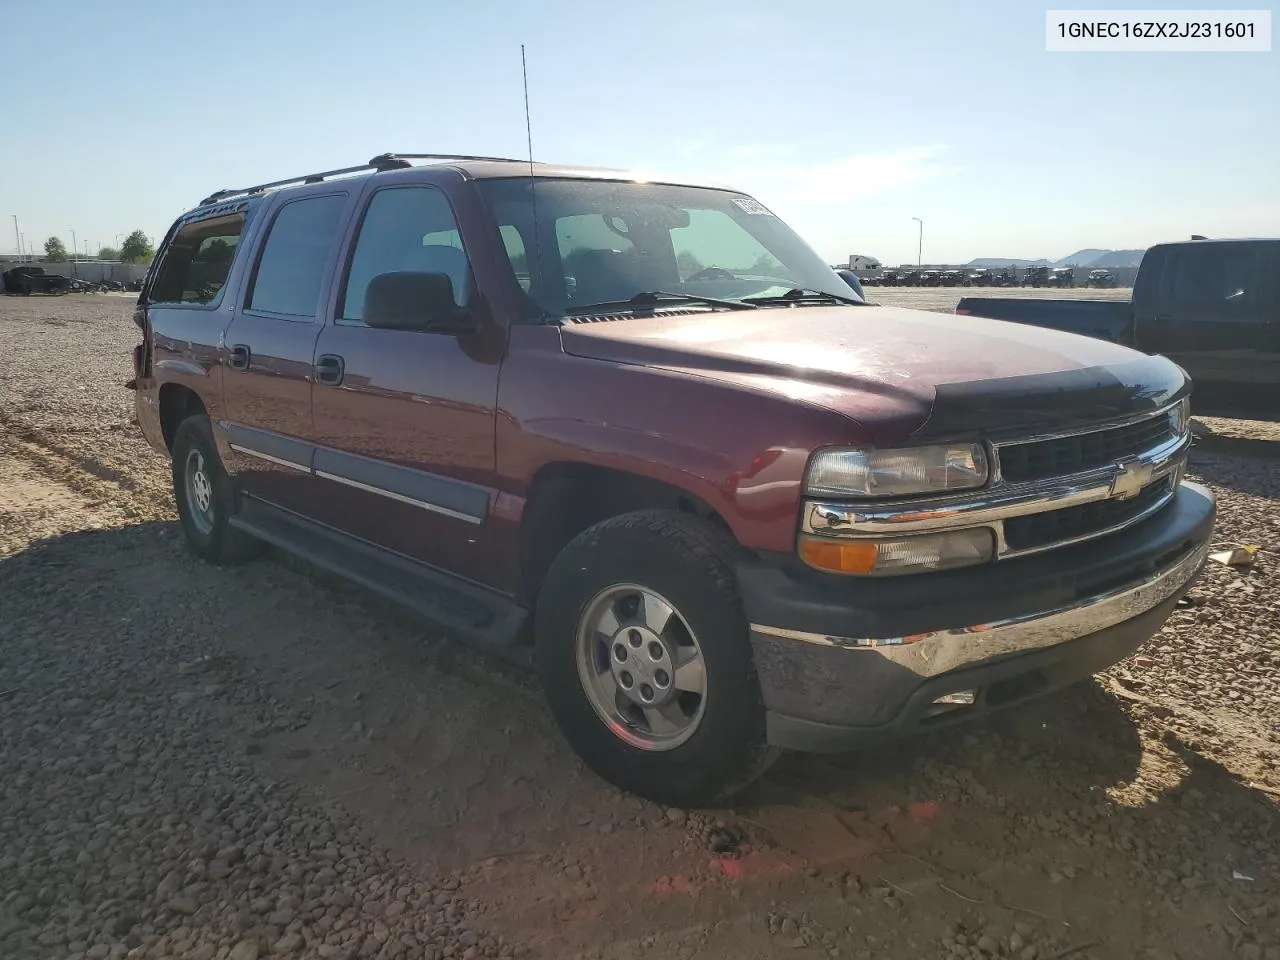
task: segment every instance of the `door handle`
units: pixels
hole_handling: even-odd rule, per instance
[[[319,356],[314,363],[314,370],[317,382],[322,384],[336,386],[341,384],[343,380],[345,367],[344,359],[340,356],[328,354]]]
[[[241,370],[248,370],[251,360],[251,352],[249,346],[242,344],[232,345],[229,360],[229,364],[232,369]]]

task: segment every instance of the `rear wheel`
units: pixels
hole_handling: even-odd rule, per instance
[[[619,516],[590,528],[568,545],[551,566],[539,598],[535,632],[538,667],[550,704],[564,735],[593,770],[621,788],[662,803],[693,807],[722,801],[757,778],[778,754],[765,743],[764,710],[751,656],[747,624],[738,598],[732,568],[735,545],[716,529],[692,517],[664,511],[646,511]]]
[[[245,561],[260,553],[264,546],[261,542],[230,526],[229,521],[235,511],[235,496],[231,482],[220,460],[207,416],[201,414],[188,417],[179,424],[174,436],[172,456],[174,494],[179,516],[188,544],[197,555],[210,562],[221,564],[232,564]]]

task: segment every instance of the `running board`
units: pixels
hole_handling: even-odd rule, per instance
[[[469,644],[509,660],[524,663],[532,657],[527,646],[518,645],[528,611],[505,596],[252,498],[243,498],[240,512],[230,519],[231,526],[329,572],[338,575],[411,610],[444,631]]]

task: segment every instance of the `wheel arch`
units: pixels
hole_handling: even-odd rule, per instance
[[[533,605],[547,571],[560,552],[580,533],[595,524],[619,515],[645,509],[663,509],[702,519],[736,543],[734,532],[725,518],[701,497],[679,485],[620,469],[577,461],[552,461],[541,466],[531,480],[522,517],[520,536],[521,595],[526,603]]]
[[[181,384],[169,382],[161,385],[159,389],[158,400],[161,430],[166,448],[172,454],[174,440],[179,424],[190,415],[207,414],[207,408],[197,392]]]

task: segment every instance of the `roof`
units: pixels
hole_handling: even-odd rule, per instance
[[[473,179],[490,179],[528,177],[564,179],[584,179],[659,183],[688,186],[696,186],[726,189],[724,185],[685,178],[660,177],[646,172],[632,170],[543,163],[537,162],[531,164],[527,161],[462,161],[445,165],[459,170]]]
[[[656,177],[636,171],[552,164],[507,158],[433,154],[396,154],[386,153],[373,158],[364,164],[301,175],[242,188],[230,188],[218,190],[201,201],[200,207],[224,203],[233,199],[259,195],[271,190],[317,183],[336,178],[356,180],[371,176],[393,174],[398,171],[415,167],[411,160],[431,161],[430,166],[454,169],[474,180],[524,177],[647,182],[726,189],[723,185],[696,182],[683,178]]]
[[[1163,242],[1153,245],[1153,247],[1160,247],[1204,245],[1227,243],[1238,244],[1243,243],[1280,244],[1280,238],[1274,237],[1243,237],[1241,238],[1211,238]]]

